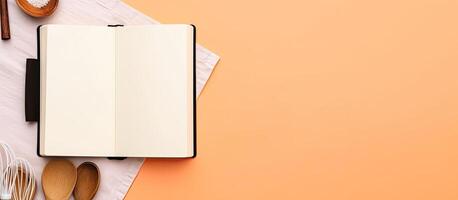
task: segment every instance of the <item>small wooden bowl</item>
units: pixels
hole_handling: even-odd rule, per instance
[[[100,174],[99,169],[95,163],[89,162],[83,162],[77,169],[77,182],[73,191],[74,196],[76,200],[92,200],[96,194],[100,183]]]
[[[32,5],[26,0],[16,0],[16,4],[27,14],[33,17],[43,17],[51,15],[54,12],[58,5],[58,0],[50,0],[47,5],[41,8],[37,8]]]

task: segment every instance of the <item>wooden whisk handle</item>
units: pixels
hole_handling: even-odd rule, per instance
[[[1,14],[0,12],[1,18],[1,34],[2,40],[6,40],[10,39],[10,31],[9,22],[8,11],[7,0],[0,0]]]

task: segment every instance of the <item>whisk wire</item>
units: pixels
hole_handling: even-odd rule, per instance
[[[0,181],[1,179],[0,190],[0,199],[11,199],[11,194],[14,182],[14,178],[11,177],[16,175],[15,174],[13,170],[11,170],[11,163],[15,160],[15,156],[14,152],[11,147],[7,144],[2,142],[0,142],[0,169],[1,174]]]
[[[7,144],[0,141],[0,200],[31,200],[34,198],[36,186],[36,183],[34,171],[30,163],[26,160],[22,158],[16,158],[15,154],[11,147]]]
[[[16,170],[18,173],[17,172],[17,177],[15,180],[15,188],[14,192],[13,197],[14,200],[29,200],[33,199],[35,192],[36,185],[35,176],[33,169],[28,161],[22,158],[17,158],[15,161]]]

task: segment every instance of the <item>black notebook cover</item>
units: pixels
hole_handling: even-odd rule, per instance
[[[26,68],[25,96],[25,114],[27,122],[37,122],[37,155],[41,157],[40,150],[40,95],[40,29],[41,25],[37,27],[37,59],[27,59]],[[193,28],[193,129],[193,155],[189,158],[195,158],[197,154],[197,120],[196,97],[197,99],[196,90],[196,27],[191,24]],[[117,160],[124,159],[124,157],[110,157],[107,159]],[[124,25],[107,25],[110,27],[116,27]]]

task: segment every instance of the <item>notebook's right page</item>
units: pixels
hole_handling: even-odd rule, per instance
[[[151,25],[149,26],[129,26],[116,28],[116,47],[117,51],[116,70],[116,154],[120,156],[135,157],[189,157],[193,155],[193,104],[194,100],[193,93],[193,70],[194,28],[189,25]]]

